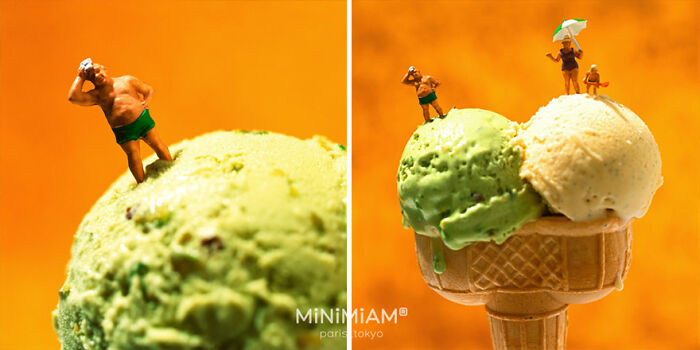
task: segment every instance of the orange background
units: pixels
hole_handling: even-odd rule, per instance
[[[423,118],[413,88],[399,83],[410,64],[442,81],[436,93],[443,109],[476,107],[491,110],[522,123],[564,90],[560,67],[543,55],[558,50],[562,45],[550,42],[553,31],[565,18],[587,18],[588,26],[577,38],[584,52],[579,80],[592,63],[598,64],[602,80],[612,84],[601,91],[635,111],[652,130],[661,151],[664,181],[645,217],[634,222],[633,262],[623,292],[614,292],[597,302],[569,307],[569,349],[700,349],[700,243],[699,239],[700,183],[700,118],[699,35],[700,1],[628,2],[560,1],[454,2],[353,1],[353,302],[356,309],[408,307],[408,317],[398,319],[398,324],[355,326],[355,330],[383,331],[383,338],[372,340],[354,338],[354,349],[489,349],[491,345],[487,318],[483,307],[456,305],[442,298],[424,284],[417,265],[412,231],[403,228],[394,179],[405,143]]]
[[[346,144],[346,5],[345,1],[301,2],[280,1],[250,2],[239,1],[113,2],[0,1],[0,200],[0,349],[59,349],[59,344],[53,330],[50,314],[57,304],[74,233],[84,214],[117,176],[128,170],[126,160],[98,107],[85,108],[68,103],[67,94],[80,62],[88,56],[105,65],[111,75],[133,74],[156,89],[150,109],[162,139],[169,144],[217,129],[264,129],[306,138],[318,133],[340,143]],[[142,145],[144,157],[153,153],[147,146]]]

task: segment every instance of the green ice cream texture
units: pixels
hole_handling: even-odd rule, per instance
[[[418,127],[406,144],[398,170],[397,183],[399,198],[405,226],[413,228],[417,233],[440,239],[449,249],[458,250],[474,242],[485,241],[503,242],[523,224],[536,219],[541,215],[545,206],[541,198],[531,186],[519,176],[522,159],[522,149],[509,141],[517,134],[517,124],[496,113],[479,109],[453,109],[443,118],[437,118]],[[437,273],[444,269],[444,261],[440,261],[440,255],[436,254],[434,266]]]
[[[345,338],[319,339],[320,331],[345,330],[345,324],[313,324],[295,321],[296,308],[304,313],[311,308],[344,310],[346,303],[346,153],[343,147],[320,137],[304,140],[278,134],[262,132],[227,131],[206,134],[169,147],[175,159],[171,162],[160,161],[153,156],[146,160],[146,181],[138,186],[127,171],[102,196],[84,218],[75,235],[65,283],[59,293],[59,303],[53,314],[53,322],[63,350],[126,349],[345,349]]]

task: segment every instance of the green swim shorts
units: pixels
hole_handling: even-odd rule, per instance
[[[136,120],[129,124],[112,129],[116,137],[116,142],[119,144],[129,141],[136,140],[145,136],[155,125],[155,123],[151,117],[148,109],[145,109]]]
[[[431,93],[423,97],[419,97],[419,104],[422,105],[429,104],[437,99],[435,92],[436,91],[432,91]]]

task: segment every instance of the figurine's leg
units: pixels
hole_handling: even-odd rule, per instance
[[[443,117],[444,115],[442,108],[438,105],[437,100],[433,101],[432,100],[431,104],[433,107],[438,113],[440,117]]]
[[[573,84],[576,94],[580,94],[580,90],[578,82],[578,68],[576,68],[570,71],[571,80]]]
[[[597,97],[597,86],[594,86],[593,89],[594,96],[595,94]]]
[[[146,135],[143,139],[156,153],[160,159],[168,161],[172,161],[172,158],[168,148],[161,140],[156,132],[155,127],[148,131]]]
[[[127,141],[121,144],[120,145],[126,154],[127,155],[129,168],[132,174],[138,183],[142,183],[144,180],[144,172],[141,160],[140,153],[139,144],[138,140],[134,140],[130,141]]]
[[[564,80],[565,86],[565,91],[566,95],[568,95],[570,90],[570,86],[569,79],[570,79],[568,71],[563,70],[562,72]]]
[[[421,107],[423,111],[423,115],[426,122],[431,120],[430,119],[429,106],[428,104],[423,104],[425,105],[421,105]]]
[[[589,94],[591,93],[589,93],[590,87],[590,85],[586,84],[586,93]]]

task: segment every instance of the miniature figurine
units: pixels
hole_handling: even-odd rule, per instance
[[[437,102],[437,98],[435,90],[441,83],[433,77],[429,76],[430,75],[423,76],[419,70],[412,66],[410,66],[408,71],[404,76],[402,80],[402,84],[412,85],[415,87],[420,106],[422,107],[425,122],[429,122],[431,121],[429,109],[430,104],[436,110],[441,118],[444,117],[443,111]]]
[[[571,37],[565,36],[561,41],[563,47],[555,58],[550,52],[545,55],[555,62],[562,61],[562,68],[561,68],[565,84],[565,91],[568,96],[570,89],[570,82],[572,82],[576,93],[580,93],[580,90],[577,79],[578,75],[578,63],[576,62],[576,58],[581,59],[583,51],[579,49],[577,50],[571,47]]]
[[[144,182],[144,173],[140,153],[139,139],[143,139],[156,153],[160,159],[168,161],[172,160],[168,147],[160,139],[155,129],[155,123],[149,113],[148,105],[153,96],[153,88],[136,78],[128,75],[113,78],[109,76],[105,67],[92,61],[88,58],[82,62],[78,70],[78,74],[71,87],[68,98],[71,103],[83,106],[99,105],[102,109],[112,130],[116,137],[116,141],[127,155],[129,168],[137,183]],[[86,80],[92,82],[96,88],[86,92],[81,91]]]
[[[590,95],[589,91],[591,86],[593,87],[593,94],[597,97],[597,87],[607,87],[609,84],[609,82],[600,82],[600,76],[598,72],[598,67],[594,63],[590,68],[590,70],[586,74],[583,80],[584,84],[586,84],[586,93]]]

